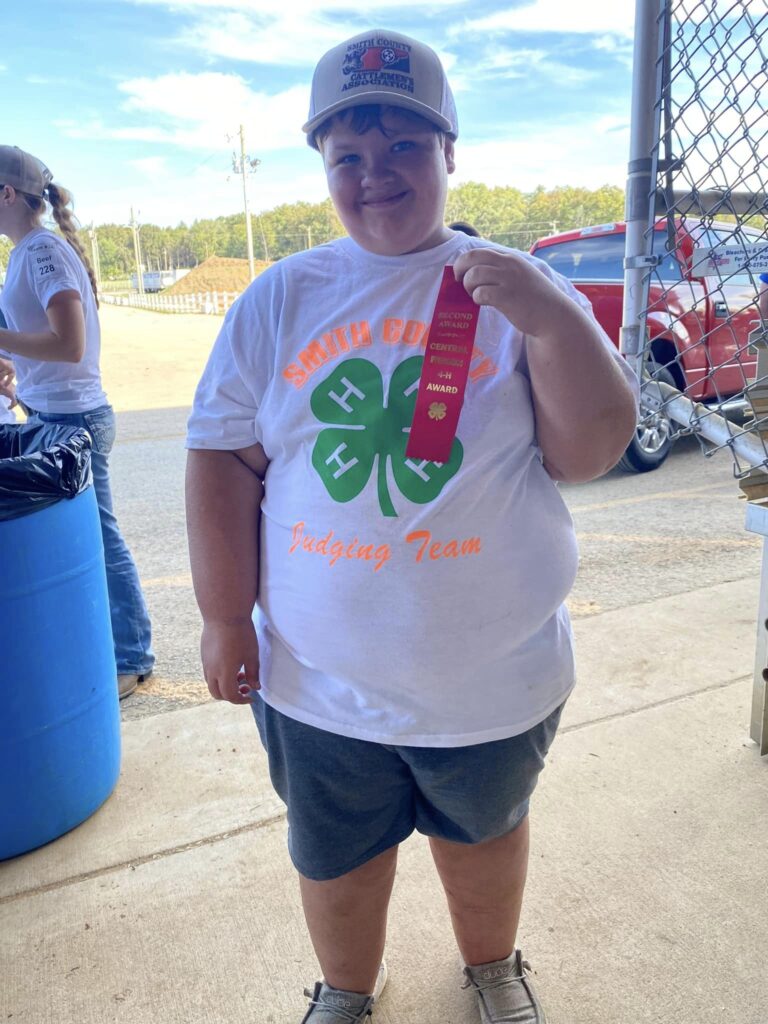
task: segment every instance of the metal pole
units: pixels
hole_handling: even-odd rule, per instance
[[[651,253],[652,240],[650,231],[653,215],[651,196],[655,190],[656,159],[652,156],[659,136],[660,114],[657,83],[660,74],[659,49],[661,16],[666,0],[636,0],[631,115],[631,134],[625,209],[626,231],[625,267],[622,326],[620,334],[620,349],[636,372],[640,375],[644,342],[645,324],[643,312],[647,304],[647,284],[653,260]]]
[[[92,263],[98,292],[101,288],[100,257],[96,232],[92,224],[88,230],[89,237],[91,244]]]
[[[756,467],[762,467],[766,460],[764,443],[753,431],[735,428],[726,418],[713,412],[704,404],[693,401],[664,381],[647,381],[644,391],[644,402],[648,408],[662,410],[669,418],[711,441],[714,445],[731,447],[735,453],[750,465]]]
[[[247,248],[249,271],[249,280],[253,281],[255,277],[255,270],[253,248],[253,240],[252,227],[248,201],[246,162],[244,131],[244,127],[241,123],[239,131],[240,141],[240,170],[242,175],[244,208],[245,213]]]
[[[270,257],[262,222],[260,215],[258,219],[259,226],[262,240],[264,253],[264,257],[265,261],[269,261]]]
[[[143,269],[142,267],[140,243],[138,229],[138,225],[134,216],[134,211],[131,207],[131,219],[130,224],[133,234],[134,252],[137,270],[137,289],[139,294],[144,294]]]

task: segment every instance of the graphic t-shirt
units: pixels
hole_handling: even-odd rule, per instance
[[[101,384],[99,368],[100,346],[100,330],[96,305],[88,275],[80,259],[68,243],[51,231],[41,228],[26,235],[12,250],[8,262],[5,284],[0,294],[0,308],[11,331],[38,333],[50,331],[46,310],[51,298],[60,291],[75,290],[80,294],[84,312],[86,336],[85,353],[78,363],[44,361],[31,359],[15,354],[11,356],[16,370],[18,397],[34,410],[50,413],[86,412],[105,404],[106,397]]]
[[[459,234],[434,249],[397,257],[375,256],[345,238],[280,261],[260,276],[229,311],[197,391],[188,434],[189,448],[231,450],[261,443],[269,460],[262,507],[259,593],[256,616],[261,648],[261,693],[266,702],[290,717],[335,733],[383,743],[458,747],[508,737],[534,726],[563,701],[574,683],[571,631],[563,601],[573,584],[578,555],[571,518],[543,463],[537,443],[523,336],[496,310],[481,308],[467,388],[450,459],[443,465],[407,458],[405,453],[428,329],[443,269],[467,249],[489,243]],[[570,284],[533,257],[527,257],[585,309],[591,308]],[[604,344],[624,364],[606,336]]]

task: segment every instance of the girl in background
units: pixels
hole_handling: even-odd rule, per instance
[[[50,170],[38,159],[15,146],[0,146],[0,232],[13,241],[4,287],[0,295],[0,309],[8,326],[0,331],[0,349],[12,357],[16,373],[16,393],[31,420],[86,428],[93,439],[92,471],[102,530],[120,698],[127,696],[152,672],[151,626],[134,561],[122,537],[113,510],[107,459],[115,439],[115,416],[103,390],[99,371],[100,337],[95,276],[76,233],[69,192],[53,182]],[[41,226],[48,204],[63,237]]]

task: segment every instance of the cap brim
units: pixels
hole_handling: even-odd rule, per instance
[[[456,132],[451,122],[427,105],[407,96],[400,96],[389,90],[371,90],[364,92],[357,92],[355,96],[342,99],[328,107],[303,125],[302,129],[307,135],[307,143],[314,148],[319,149],[315,140],[315,131],[324,121],[344,110],[359,106],[375,104],[405,109],[420,115],[454,138],[456,138]]]

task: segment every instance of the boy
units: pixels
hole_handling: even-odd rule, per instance
[[[299,873],[304,912],[325,981],[315,984],[305,1023],[348,1024],[368,1017],[386,979],[381,957],[398,846],[415,828],[429,836],[470,986],[476,991],[483,1024],[542,1024],[546,1020],[515,942],[526,869],[528,801],[573,681],[570,629],[563,602],[573,582],[577,557],[572,524],[553,480],[589,480],[611,468],[635,430],[634,380],[572,286],[532,258],[447,229],[443,214],[458,125],[451,92],[438,58],[429,48],[399,33],[371,31],[341,44],[320,59],[313,80],[307,139],[322,155],[331,198],[349,236],[281,261],[260,276],[228,314],[197,392],[189,427],[188,514],[193,578],[204,622],[201,650],[206,681],[214,698],[252,704],[274,785],[288,807],[290,855]],[[464,403],[448,459],[409,458],[406,447],[435,299],[445,266],[479,319]],[[436,401],[429,412],[439,422],[449,403]]]

